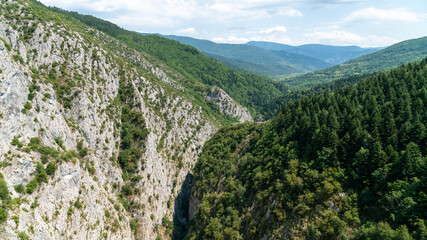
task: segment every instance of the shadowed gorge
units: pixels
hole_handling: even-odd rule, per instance
[[[191,184],[193,180],[193,175],[190,173],[188,173],[180,189],[180,191],[175,201],[175,207],[173,217],[173,230],[172,239],[177,240],[183,239],[189,222],[189,208],[190,198]]]

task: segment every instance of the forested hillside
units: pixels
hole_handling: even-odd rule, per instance
[[[195,47],[207,55],[220,61],[226,65],[238,70],[263,75],[275,79],[282,77],[309,72],[312,71],[329,67],[332,65],[318,59],[309,56],[283,51],[272,51],[257,47],[245,44],[229,44],[215,43],[207,40],[203,40],[180,36],[167,35],[163,37],[175,40],[188,45]]]
[[[273,81],[267,78],[234,70],[218,61],[207,57],[195,48],[184,44],[155,35],[144,35],[123,29],[112,23],[89,15],[82,15],[78,13],[66,11],[58,8],[48,8],[51,10],[65,15],[69,21],[74,22],[77,20],[89,26],[99,30],[119,40],[138,51],[145,53],[150,60],[160,65],[164,64],[178,72],[186,79],[181,82],[187,89],[199,91],[202,86],[198,82],[210,86],[218,86],[224,90],[235,100],[247,108],[254,115],[259,115],[265,118],[269,118],[275,114],[281,103],[273,102],[287,90],[284,84]]]
[[[380,73],[352,86],[329,93],[314,95],[284,106],[272,121],[264,124],[243,124],[222,129],[206,143],[194,170],[194,180],[192,188],[193,203],[201,202],[187,234],[187,239],[411,239],[426,239],[427,201],[427,157],[426,139],[427,109],[427,58],[420,62],[407,64],[388,73]]]
[[[423,37],[421,38],[409,40],[398,43],[374,53],[368,54],[362,56],[332,67],[283,80],[282,82],[285,83],[294,88],[305,88],[313,86],[320,83],[330,82],[334,80],[356,75],[373,73],[388,70],[390,69],[412,61],[417,61],[427,57],[427,37]]]

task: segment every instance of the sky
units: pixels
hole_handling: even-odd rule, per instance
[[[404,40],[427,36],[427,0],[72,0],[40,0],[46,5],[59,7],[68,10],[91,15],[110,21],[128,30],[146,33],[158,33],[166,35],[177,35],[209,40],[220,43],[245,43],[249,41],[267,41],[292,45],[313,44],[322,44],[346,46],[353,45],[364,47],[378,47],[387,46]]]

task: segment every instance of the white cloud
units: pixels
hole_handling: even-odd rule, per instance
[[[233,36],[229,36],[227,37],[216,37],[210,40],[214,41],[212,42],[223,43],[231,43],[238,44],[245,43],[251,41],[250,38],[240,37]]]
[[[160,19],[156,17],[152,16],[133,14],[129,14],[125,15],[120,15],[113,18],[107,19],[107,20],[119,25],[138,26],[138,27],[143,26],[165,27],[176,23],[174,19],[170,18],[166,18]]]
[[[217,37],[210,40],[217,43],[227,43],[240,44],[244,44],[250,41],[263,41],[279,43],[286,44],[293,44],[293,43],[290,39],[285,36],[270,36],[256,35],[245,37],[238,37],[231,35],[233,36],[221,37]]]
[[[360,46],[365,47],[377,47],[381,46],[381,47],[385,46],[389,46],[396,43],[401,42],[397,40],[386,36],[384,36],[370,35],[366,37],[367,41],[363,43],[360,44]]]
[[[279,13],[279,15],[287,16],[292,17],[301,17],[303,16],[302,12],[299,11],[294,9],[287,9],[285,10],[281,10]]]
[[[314,31],[304,34],[304,36],[318,41],[324,40],[331,41],[347,42],[349,43],[356,42],[360,42],[365,40],[364,38],[356,34],[344,31],[335,30],[333,31],[324,32],[318,31]]]
[[[420,21],[421,17],[420,15],[412,12],[407,11],[406,9],[402,8],[386,9],[366,8],[364,9],[358,10],[351,13],[343,20],[348,21],[394,21],[415,22]]]
[[[198,20],[202,20],[205,19],[212,22],[234,22],[243,19],[260,19],[268,16],[269,15],[266,9],[253,7],[257,3],[252,3],[250,2],[246,3],[242,1],[229,1],[215,0],[211,0],[204,4],[199,6],[199,9],[194,13]]]
[[[374,3],[371,8],[366,8],[351,12],[347,17],[334,17],[334,11],[346,12],[351,3],[357,6],[357,2],[369,1],[373,3],[373,0],[236,0],[146,0],[141,1],[127,0],[40,0],[45,4],[59,7],[70,10],[81,11],[101,17],[128,29],[167,34],[175,33],[192,35],[196,34],[202,38],[211,39],[218,42],[241,43],[253,40],[260,40],[291,44],[319,43],[345,45],[383,46],[396,42],[395,39],[385,37],[384,35],[399,36],[398,28],[380,29],[381,33],[376,33],[374,23],[382,23],[386,21],[396,21],[414,23],[414,28],[407,31],[420,32],[420,25],[427,19],[426,14],[411,12],[410,5],[406,5],[402,2],[401,6],[407,6],[408,10],[404,8],[380,9],[374,7],[382,6]],[[288,17],[303,17],[300,22]],[[326,29],[325,24],[336,24]],[[304,14],[296,9],[305,9]],[[358,21],[364,24],[352,24]],[[301,6],[308,6],[308,8],[298,8]],[[421,33],[414,33],[411,35],[421,35]],[[357,35],[363,31],[365,35]],[[307,28],[313,28],[305,33]],[[311,14],[316,11],[319,15]],[[342,29],[343,25],[349,27]],[[280,24],[286,24],[287,28]]]
[[[285,26],[277,26],[275,27],[263,30],[260,31],[261,34],[265,34],[280,33],[285,33],[287,31]]]
[[[270,16],[269,10],[276,7],[281,8],[286,5],[298,1],[296,0],[232,0],[234,1],[225,0],[150,0],[139,1],[131,0],[39,0],[45,4],[72,10],[76,10],[83,9],[87,12],[101,13],[108,13],[110,20],[118,24],[127,25],[154,26],[164,26],[176,23],[180,23],[184,20],[192,20],[212,22],[234,22],[238,20],[258,19]],[[291,9],[283,11],[283,15],[290,16],[302,16],[302,13],[297,10]]]
[[[124,0],[76,0],[72,1],[66,0],[40,0],[47,5],[54,5],[62,8],[75,10],[80,9],[85,9],[86,12],[102,13],[106,13],[110,16],[108,20],[120,25],[147,26],[165,26],[177,23],[182,20],[192,19],[197,11],[200,7],[196,0],[148,0],[144,1]]]
[[[240,35],[231,34],[212,38],[211,40],[218,43],[230,43],[241,44],[246,43],[250,41],[265,41],[281,43],[286,44],[292,44],[292,42],[286,34],[287,30],[286,26],[276,26],[269,28],[264,29],[260,29],[253,31],[253,30],[240,33]]]
[[[181,34],[195,34],[197,32],[195,28],[193,27],[188,27],[190,28],[186,28],[178,30],[177,32]]]
[[[346,31],[337,30],[329,31],[316,31],[316,30],[304,34],[305,39],[300,42],[300,44],[314,43],[318,43],[336,45],[355,45],[363,47],[372,47],[387,46],[398,42],[399,41],[389,37],[384,36],[370,35],[363,37],[357,34]]]

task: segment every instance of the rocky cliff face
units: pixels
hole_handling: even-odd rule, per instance
[[[215,86],[210,89],[210,90],[206,92],[205,97],[206,100],[212,102],[219,107],[221,113],[224,114],[231,116],[238,119],[240,123],[245,122],[252,122],[254,121],[252,117],[246,108],[243,107],[232,99],[225,91]]]
[[[153,66],[143,53],[139,53],[96,31],[89,29],[82,31],[74,25],[63,20],[56,15],[28,2],[7,1],[1,8],[0,27],[0,132],[0,169],[11,196],[10,200],[2,202],[9,215],[0,225],[0,236],[4,239],[13,239],[23,233],[34,239],[131,239],[135,238],[152,239],[167,233],[164,219],[172,220],[175,201],[186,178],[195,162],[203,144],[217,129],[219,125],[214,118],[208,117],[203,111],[185,92],[180,84],[166,74],[169,70]],[[123,105],[118,98],[119,86],[124,81],[133,93],[134,110],[141,113],[148,131],[141,159],[138,163],[136,178],[127,179],[117,159],[121,142],[121,113]],[[220,89],[216,88],[212,90],[220,94],[207,94],[206,99],[215,101],[224,114],[228,114],[242,121],[252,121],[251,117],[247,110],[237,104]],[[127,197],[127,201],[138,207],[129,212],[124,204],[121,189],[124,184],[130,184],[137,190]],[[112,49],[110,45],[116,45],[118,50]]]

